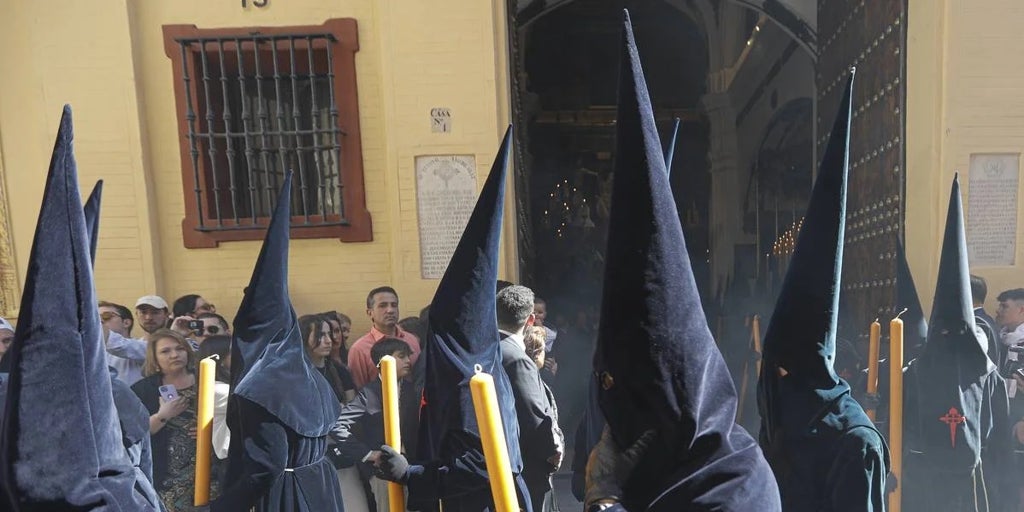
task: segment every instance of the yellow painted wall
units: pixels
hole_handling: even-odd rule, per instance
[[[0,132],[19,271],[23,280],[45,172],[62,102],[71,102],[76,111],[76,147],[85,195],[96,177],[106,178],[96,285],[102,298],[131,305],[141,294],[157,292],[170,301],[184,293],[200,293],[230,317],[235,312],[259,247],[259,242],[225,242],[216,249],[185,249],[180,236],[184,211],[171,62],[164,54],[161,27],[166,24],[194,24],[201,28],[319,24],[329,18],[352,17],[358,21],[360,49],[356,56],[367,204],[373,218],[373,243],[342,243],[337,240],[294,240],[291,245],[291,294],[298,313],[337,309],[353,316],[356,334],[366,329],[365,293],[374,286],[388,283],[399,289],[405,314],[413,314],[429,302],[438,281],[421,279],[415,194],[414,157],[426,154],[476,154],[479,186],[483,183],[508,118],[502,1],[457,0],[428,3],[393,0],[270,0],[267,8],[241,7],[241,2],[117,0],[28,2],[0,0],[0,75],[6,78],[0,93]],[[454,117],[452,134],[431,133],[428,114],[433,107],[449,107]],[[514,244],[505,244],[506,261],[515,262]],[[506,243],[514,231],[510,214],[506,219]]]
[[[972,153],[1024,153],[1024,39],[1020,38],[1018,21],[1024,14],[1024,4],[1016,0],[910,0],[908,29],[907,192],[907,234],[908,256],[926,311],[931,307],[950,185],[955,171],[959,171],[967,207],[969,158]],[[986,278],[989,290],[987,305],[990,314],[995,312],[995,297],[1002,290],[1024,286],[1024,240],[1018,235],[1015,267],[974,267],[971,271]],[[1024,225],[1021,209],[1024,199],[1018,189],[1018,233]]]

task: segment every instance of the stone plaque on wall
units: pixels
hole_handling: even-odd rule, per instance
[[[967,193],[967,212],[966,227],[969,258],[971,266],[1011,266],[1015,264],[1016,239],[1018,210],[1019,154],[971,154]]]
[[[440,279],[443,275],[472,213],[477,197],[476,170],[475,157],[471,155],[427,155],[416,157],[415,161],[421,266],[421,274],[424,279]]]

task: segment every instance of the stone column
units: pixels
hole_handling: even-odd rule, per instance
[[[711,183],[711,195],[709,203],[709,232],[711,291],[717,294],[731,279],[734,267],[734,247],[742,230],[740,211],[742,207],[742,192],[739,177],[736,111],[727,92],[716,86],[724,85],[725,80],[718,76],[721,72],[709,75],[710,92],[701,98],[700,107],[709,120],[710,134],[710,147],[709,152]]]

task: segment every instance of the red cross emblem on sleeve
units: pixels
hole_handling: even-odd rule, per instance
[[[939,420],[949,425],[950,430],[951,446],[955,449],[955,443],[957,426],[966,422],[966,418],[960,414],[956,407],[951,407],[947,414],[939,418]]]

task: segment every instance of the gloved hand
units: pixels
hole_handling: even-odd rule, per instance
[[[382,445],[379,460],[375,465],[375,475],[379,478],[389,481],[404,484],[408,476],[409,463],[403,455],[388,445]]]
[[[622,486],[628,478],[647,449],[650,442],[655,436],[655,430],[650,430],[646,432],[626,450],[620,451],[611,436],[609,428],[606,424],[600,439],[591,452],[586,469],[586,490],[585,497],[586,509],[599,500],[619,501],[622,496]]]

